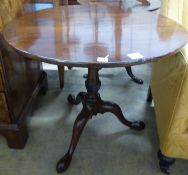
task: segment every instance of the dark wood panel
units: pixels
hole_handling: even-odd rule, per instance
[[[1,53],[1,49],[0,52],[0,91],[3,91],[4,89],[3,81],[2,74],[2,68],[1,59],[2,61]]]
[[[0,91],[3,91],[4,89],[4,87],[2,78],[1,71],[1,67],[0,69]]]
[[[47,78],[46,74],[42,69],[41,63],[36,61],[31,60],[29,61],[19,54],[4,41],[0,33],[0,64],[2,79],[4,86],[4,92],[0,92],[0,135],[4,136],[7,140],[9,148],[20,148],[18,149],[24,148],[28,135],[27,130],[27,126],[26,119],[30,110],[33,100],[40,91],[44,95],[47,89]]]
[[[4,93],[0,93],[0,122],[3,123],[9,123],[10,121],[10,117],[8,108],[7,103],[7,101]]]
[[[31,108],[33,101],[38,93],[45,94],[47,87],[47,78],[46,74],[42,69],[41,63],[36,61],[31,61],[33,60],[28,61],[22,56],[13,49],[7,45],[7,44],[1,36],[0,32],[0,135],[4,136],[7,140],[8,146],[11,148],[17,148],[19,149],[24,148],[28,135],[27,128],[27,124],[26,119]]]
[[[36,61],[30,60],[29,61],[22,56],[18,54],[15,50],[6,45],[5,41],[2,45],[3,49],[2,50],[2,61],[4,69],[4,75],[6,78],[6,86],[8,87],[7,91],[8,91],[7,97],[12,110],[12,121],[13,121],[17,120],[25,105],[32,94],[33,91],[35,87],[42,72],[41,67],[41,63]]]

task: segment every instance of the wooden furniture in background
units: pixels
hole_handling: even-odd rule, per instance
[[[23,148],[28,136],[26,119],[28,115],[29,108],[31,108],[32,101],[42,87],[43,91],[45,91],[47,87],[47,78],[45,72],[43,72],[40,62],[34,61],[28,61],[22,56],[15,52],[11,47],[7,46],[6,42],[1,37],[0,50],[0,135],[4,136],[7,140],[9,147],[14,148]],[[14,17],[22,12],[22,7],[24,0],[7,0],[0,3],[0,29],[14,18]]]
[[[28,136],[27,127],[27,123],[26,119],[33,100],[40,90],[44,93],[47,89],[47,78],[46,73],[42,70],[40,62],[35,61],[27,60],[22,56],[14,51],[10,46],[7,46],[2,37],[1,39],[0,48],[0,135],[3,135],[7,140],[9,148],[23,148],[26,142]]]

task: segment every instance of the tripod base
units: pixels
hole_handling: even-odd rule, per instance
[[[140,121],[136,121],[132,122],[126,119],[123,114],[120,107],[116,104],[112,102],[102,100],[99,93],[98,93],[101,84],[99,79],[98,70],[97,68],[88,68],[88,74],[87,79],[85,84],[86,86],[87,92],[80,92],[75,98],[72,94],[68,96],[68,101],[72,104],[77,105],[82,102],[83,107],[81,111],[78,115],[74,123],[73,129],[72,138],[69,148],[67,152],[63,158],[58,161],[56,168],[58,173],[64,172],[69,167],[73,154],[78,142],[82,132],[88,120],[99,113],[103,114],[107,112],[109,112],[113,113],[116,118],[123,124],[134,130],[140,131],[144,129],[146,127],[145,126],[144,122]]]

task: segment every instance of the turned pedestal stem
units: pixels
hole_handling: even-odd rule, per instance
[[[88,74],[86,82],[85,80],[85,84],[87,91],[88,92],[81,92],[78,94],[76,98],[72,95],[68,95],[68,101],[72,104],[76,105],[82,102],[83,107],[81,111],[74,122],[73,131],[71,142],[67,152],[62,159],[59,160],[56,167],[58,173],[66,171],[69,166],[74,152],[77,145],[82,132],[87,122],[93,115],[97,115],[98,113],[102,113],[110,112],[114,114],[120,122],[134,130],[142,130],[145,128],[145,124],[142,122],[137,122],[139,121],[132,122],[126,119],[123,114],[120,107],[116,104],[111,102],[105,101],[102,100],[99,93],[98,92],[100,88],[101,84],[100,80],[99,79],[98,69],[96,68],[88,68]]]

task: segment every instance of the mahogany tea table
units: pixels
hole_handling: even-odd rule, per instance
[[[142,64],[156,60],[168,55],[175,54],[179,49],[185,45],[188,39],[188,34],[184,28],[174,21],[160,15],[143,11],[137,12],[130,9],[114,7],[103,4],[87,4],[89,5],[65,6],[60,8],[50,9],[30,13],[20,17],[7,25],[4,29],[2,34],[5,41],[20,54],[27,56],[27,58],[49,63],[73,67],[84,67],[88,69],[88,75],[85,84],[87,92],[81,92],[75,97],[69,94],[68,101],[72,104],[76,105],[81,102],[83,106],[75,121],[73,128],[72,139],[67,152],[62,159],[60,159],[56,166],[57,172],[64,172],[69,166],[74,152],[82,132],[88,120],[99,113],[103,113],[110,112],[114,114],[120,122],[132,129],[139,131],[144,129],[145,125],[143,121],[130,121],[125,118],[119,106],[115,103],[102,100],[98,91],[101,85],[98,72],[100,68],[128,67],[129,66]]]

